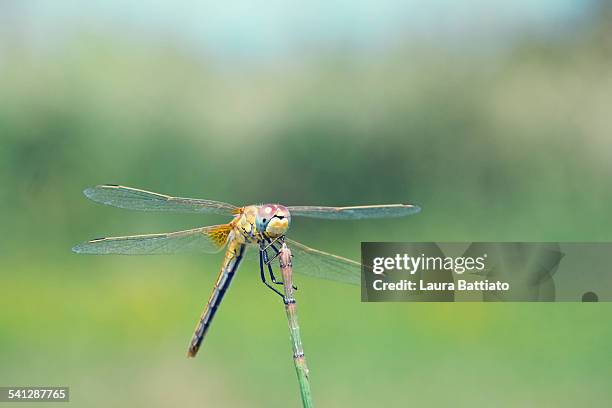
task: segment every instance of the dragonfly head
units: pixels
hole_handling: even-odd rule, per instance
[[[285,234],[289,228],[291,217],[287,208],[281,205],[275,204],[268,204],[259,206],[256,218],[256,227],[258,232],[263,233],[272,238],[276,238]]]

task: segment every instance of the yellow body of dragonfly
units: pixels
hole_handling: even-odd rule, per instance
[[[291,222],[291,216],[299,216],[328,219],[356,219],[398,217],[413,214],[419,211],[419,207],[408,204],[399,204],[345,207],[299,206],[286,207],[278,204],[254,205],[238,207],[222,202],[200,199],[174,197],[133,188],[115,185],[100,185],[85,190],[84,194],[93,201],[121,208],[149,211],[154,211],[225,214],[234,217],[229,223],[169,233],[102,238],[92,240],[74,247],[73,252],[88,254],[123,254],[128,255],[196,252],[215,253],[226,247],[225,255],[219,275],[205,308],[196,326],[188,351],[188,356],[194,357],[198,350],[222,299],[238,267],[246,255],[248,247],[257,247],[259,255],[260,276],[264,284],[282,296],[266,279],[266,268],[273,285],[278,283],[274,276],[270,262],[279,254],[276,244],[280,239],[287,243],[295,257],[294,270],[299,273],[346,283],[359,284],[361,266],[358,262],[311,248],[299,243],[285,238]],[[276,252],[271,258],[268,254],[268,249]]]

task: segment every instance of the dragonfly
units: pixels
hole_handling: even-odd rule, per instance
[[[286,237],[293,216],[337,220],[350,220],[401,217],[420,212],[419,206],[408,204],[373,205],[340,207],[310,206],[286,206],[278,204],[249,205],[241,207],[222,202],[203,199],[177,197],[119,185],[105,184],[85,189],[83,194],[94,202],[125,209],[148,211],[212,214],[219,214],[232,217],[228,223],[166,233],[112,237],[99,238],[77,245],[72,249],[74,253],[103,255],[110,254],[135,255],[189,253],[216,253],[225,248],[225,253],[217,279],[203,311],[198,320],[188,348],[188,357],[195,357],[223,298],[238,268],[247,255],[253,253],[259,256],[260,281],[284,299],[284,295],[274,285],[283,284],[275,277],[271,263],[280,253],[280,244],[286,243],[294,256],[293,268],[295,272],[310,276],[357,285],[361,283],[361,263],[309,247]],[[255,247],[255,253],[248,250]]]

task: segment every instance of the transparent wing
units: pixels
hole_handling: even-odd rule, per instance
[[[292,216],[301,216],[314,218],[327,219],[350,220],[355,219],[402,217],[420,212],[420,207],[408,204],[391,204],[389,205],[352,206],[350,207],[332,207],[310,206],[290,206],[288,208]]]
[[[207,253],[215,253],[222,249],[226,242],[231,228],[227,223],[223,225],[211,226],[169,233],[141,235],[118,237],[99,238],[78,245],[72,248],[73,252],[84,254],[115,254],[132,255],[155,254],[192,253],[202,252]]]
[[[361,270],[362,266],[359,262],[312,248],[298,242],[286,238],[285,240],[292,253],[293,272],[303,275],[345,283],[357,285],[361,284]],[[252,262],[259,262],[259,247],[255,244],[251,244],[246,253],[245,258]],[[279,265],[278,257],[272,264],[275,272],[280,272],[278,269]],[[271,257],[274,252],[270,248],[268,252]],[[280,248],[277,243],[276,247]]]
[[[293,255],[292,262],[294,272],[305,275],[345,283],[359,285],[361,282],[361,263],[336,255],[308,247],[308,246],[286,238],[287,243]]]
[[[231,215],[238,208],[233,205],[221,202],[201,199],[173,197],[166,195],[133,188],[123,186],[106,184],[88,188],[84,192],[85,196],[93,201],[111,206],[128,209],[150,211],[167,211],[193,213],[212,213],[226,215]]]
[[[295,241],[286,238],[287,244],[291,250],[293,256],[292,260],[293,272],[313,277],[345,283],[359,285],[361,281],[361,263],[336,255],[317,250]],[[259,251],[257,246],[251,245],[245,258],[258,261]],[[278,269],[278,258],[272,263],[275,273]],[[268,250],[269,254],[272,255],[272,250]]]

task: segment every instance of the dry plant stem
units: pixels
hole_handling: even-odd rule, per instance
[[[283,278],[283,282],[285,298],[285,309],[288,321],[293,352],[293,357],[299,384],[303,406],[308,408],[313,407],[309,379],[309,371],[306,362],[300,335],[300,331],[298,323],[297,314],[296,302],[293,296],[294,290],[292,280],[292,271],[291,254],[290,250],[284,242],[280,254],[280,266]]]

